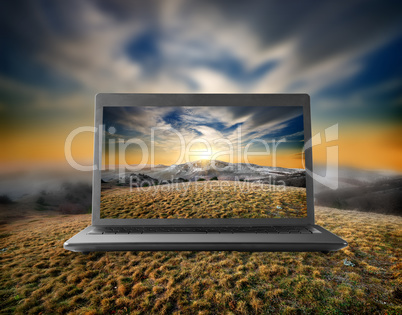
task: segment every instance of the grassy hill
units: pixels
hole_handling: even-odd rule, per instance
[[[214,314],[302,313],[340,314],[369,313],[393,314],[402,313],[402,270],[401,253],[402,221],[401,217],[326,208],[317,208],[318,223],[349,241],[350,246],[343,250],[325,255],[321,253],[253,253],[231,252],[100,252],[84,255],[67,251],[62,248],[63,242],[90,223],[90,215],[46,215],[29,217],[1,226],[0,272],[0,313],[38,314],[61,313],[81,314],[114,313],[119,314],[136,313],[148,314],[189,313]],[[355,266],[344,265],[344,258],[351,262]]]
[[[230,181],[209,181],[207,182],[194,182],[155,186],[134,188],[130,191],[130,187],[121,187],[103,186],[101,197],[101,218],[107,218],[282,218],[286,217],[290,218],[307,217],[306,196],[305,188],[270,185],[265,184]]]

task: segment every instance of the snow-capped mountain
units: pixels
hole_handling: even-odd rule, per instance
[[[118,171],[103,173],[101,178],[106,182],[117,180],[128,182],[131,176],[150,176],[151,178],[160,182],[193,181],[200,179],[204,179],[209,180],[213,179],[224,180],[234,180],[259,182],[272,184],[272,180],[277,181],[281,181],[291,186],[305,187],[305,169],[299,169],[263,166],[259,165],[246,163],[232,163],[216,160],[198,160],[181,164],[166,166],[160,165],[152,167],[146,167],[139,170],[119,174]]]
[[[304,172],[304,170],[287,168],[262,166],[254,164],[242,163],[232,163],[216,160],[199,160],[197,161],[189,162],[177,165],[173,165],[163,168],[162,167],[147,173],[147,174],[159,179],[168,179],[181,177],[187,179],[192,180],[196,178],[205,178],[209,179],[213,177],[229,180],[237,178],[238,179],[246,179],[274,175],[278,176],[283,175],[289,175]]]

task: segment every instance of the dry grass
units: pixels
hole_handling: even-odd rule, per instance
[[[45,216],[21,220],[2,227],[0,239],[4,250],[0,251],[1,269],[1,313],[38,314],[68,313],[73,314],[127,314],[171,314],[236,314],[297,313],[348,314],[365,313],[402,314],[402,294],[401,229],[402,221],[400,217],[324,208],[317,208],[318,223],[344,238],[351,244],[347,249],[327,255],[319,253],[257,253],[223,252],[130,252],[91,253],[87,256],[62,249],[63,242],[90,223],[90,215],[58,216]],[[354,267],[343,265],[345,257],[353,263]]]
[[[277,186],[255,183],[211,181],[209,182],[197,182],[136,188],[131,190],[127,187],[121,187],[103,190],[101,197],[101,218],[108,218],[282,218],[307,217],[305,188]]]

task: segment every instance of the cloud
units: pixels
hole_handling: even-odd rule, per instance
[[[30,17],[23,23],[13,18],[18,12],[18,5],[7,4],[11,16],[3,15],[3,23],[17,35],[17,41],[28,46],[33,59],[45,65],[54,72],[80,83],[82,87],[80,93],[111,92],[219,92],[229,93],[248,92],[272,93],[279,92],[306,92],[312,94],[356,76],[368,65],[362,58],[400,35],[401,3],[395,2],[358,0],[345,2],[323,2],[309,1],[286,3],[279,1],[261,1],[252,6],[245,2],[221,1],[149,1],[143,2],[121,1],[68,1],[55,1],[47,7],[38,2],[23,6],[22,13]],[[33,42],[31,34],[37,34]]]
[[[25,30],[24,33],[39,32],[42,36],[38,37],[39,48],[32,52],[33,58],[57,72],[75,80],[91,91],[102,91],[125,92],[129,91],[156,92],[185,92],[191,90],[202,92],[233,92],[246,91],[251,79],[262,76],[264,71],[255,76],[255,71],[267,61],[274,61],[278,56],[277,49],[273,49],[260,55],[260,49],[256,35],[250,33],[246,23],[225,20],[214,6],[209,5],[200,8],[198,4],[194,3],[184,5],[179,2],[133,9],[130,4],[119,3],[111,13],[105,10],[104,2],[82,1],[73,1],[69,6],[57,1],[50,12],[37,4],[33,10],[36,14],[30,26],[32,30]],[[138,58],[138,53],[127,50],[128,45],[142,39],[154,47],[155,52],[147,62]],[[208,12],[211,23],[206,23],[202,12]],[[58,19],[58,28],[62,31],[54,31],[53,19]],[[151,64],[155,67],[151,74],[147,64]],[[129,11],[132,19],[119,17],[126,16]],[[238,44],[238,38],[242,38],[243,44]],[[152,13],[141,15],[144,10]]]
[[[211,140],[219,139],[223,137],[222,133],[215,129],[207,126],[199,125],[201,126],[195,126],[194,129],[201,133],[202,136],[201,137]]]
[[[151,128],[157,127],[158,128],[171,128],[170,124],[163,120],[162,116],[170,109],[168,108],[160,107],[156,108],[150,107],[123,107],[119,108],[107,107],[104,110],[104,117],[107,117],[106,123],[116,128],[123,128],[127,132],[135,131],[143,135],[149,136],[151,133]],[[123,131],[116,130],[121,133]],[[114,124],[118,124],[117,126]]]
[[[227,128],[240,124],[242,131],[245,135],[251,132],[267,133],[275,127],[281,126],[284,127],[285,122],[302,114],[300,107],[274,107],[276,108],[260,106],[259,107],[251,106],[217,106],[215,107],[202,107],[192,108],[192,115],[186,116],[187,122],[195,123],[199,122],[204,123],[220,123]],[[236,134],[236,129],[230,131],[232,135]]]
[[[167,107],[105,107],[104,112],[104,120],[107,128],[113,125],[116,129],[116,133],[112,138],[120,138],[125,141],[131,138],[137,138],[143,140],[149,147],[153,144],[156,149],[172,153],[181,151],[191,143],[196,143],[195,147],[200,147],[201,141],[208,141],[213,151],[224,151],[229,149],[228,140],[234,150],[243,149],[252,140],[266,138],[278,140],[285,137],[292,142],[304,132],[285,131],[290,124],[290,120],[301,115],[302,107],[291,108],[287,107],[260,107],[240,106],[224,107],[220,106],[187,108]],[[150,131],[155,127],[154,132]]]

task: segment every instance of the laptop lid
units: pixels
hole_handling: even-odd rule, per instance
[[[314,224],[314,210],[312,172],[312,148],[304,149],[304,145],[311,137],[310,99],[307,94],[122,94],[102,93],[95,96],[95,124],[92,225],[181,225],[185,226],[214,225],[293,225]]]

